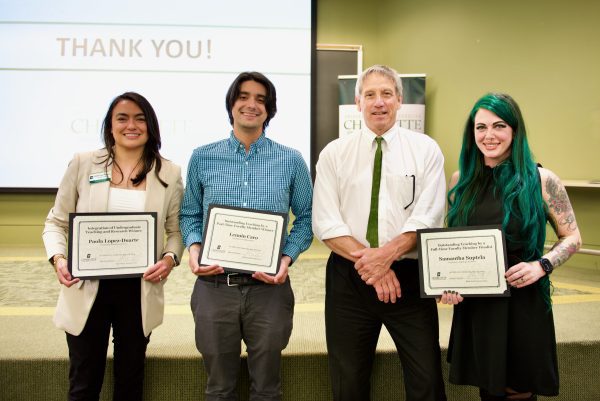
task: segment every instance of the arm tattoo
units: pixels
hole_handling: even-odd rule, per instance
[[[569,231],[574,231],[577,227],[574,214],[565,189],[558,184],[555,180],[549,177],[546,182],[546,189],[549,196],[548,207],[556,212],[557,218],[556,223],[559,225],[565,225]]]
[[[581,244],[570,242],[572,243],[565,243],[564,240],[560,240],[553,246],[551,250],[555,252],[555,254],[551,256],[551,261],[554,267],[559,266],[566,262],[577,250]]]

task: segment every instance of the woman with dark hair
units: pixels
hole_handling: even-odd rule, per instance
[[[450,369],[450,383],[479,386],[481,400],[536,400],[536,394],[555,397],[558,393],[558,373],[555,336],[551,300],[551,285],[549,276],[553,269],[564,263],[580,247],[581,238],[567,193],[559,178],[551,171],[536,165],[529,148],[524,122],[518,104],[507,94],[490,93],[478,100],[471,111],[465,127],[458,171],[452,177],[448,194],[449,208],[447,218],[448,226],[453,227],[497,224],[502,226],[507,242],[508,268],[505,277],[511,288],[510,297],[463,297],[458,293],[448,292],[441,297],[441,302],[455,305],[448,354]],[[544,253],[547,220],[551,225],[559,238],[550,251]]]
[[[103,123],[104,148],[96,151],[76,154],[70,163],[58,189],[54,206],[50,211],[46,220],[43,238],[49,260],[54,267],[61,289],[54,318],[55,325],[66,332],[70,363],[69,378],[69,400],[98,400],[104,376],[107,348],[111,326],[113,331],[114,355],[114,400],[142,400],[145,353],[151,331],[162,323],[164,307],[163,285],[182,252],[182,241],[179,229],[179,211],[183,190],[180,167],[162,158],[159,152],[161,143],[158,121],[151,105],[143,96],[132,92],[127,92],[115,98],[110,105]],[[157,212],[156,263],[147,269],[142,278],[122,278],[81,280],[70,275],[67,258],[67,238],[69,226],[69,214],[75,212]]]

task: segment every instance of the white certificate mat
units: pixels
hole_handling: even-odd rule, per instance
[[[444,291],[455,291],[464,296],[509,296],[510,292],[504,274],[507,268],[507,261],[504,235],[500,226],[476,226],[470,227],[417,230],[417,243],[419,256],[421,297],[433,297],[442,295]]]
[[[73,277],[86,279],[141,277],[146,270],[155,263],[156,253],[156,213],[69,213],[69,269]]]
[[[239,208],[215,204],[211,204],[209,207],[200,262],[203,265],[219,265],[227,271],[250,273],[258,271],[270,274],[277,274],[279,267],[287,218],[286,214],[243,208]]]

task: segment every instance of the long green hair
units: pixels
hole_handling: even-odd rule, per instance
[[[449,210],[447,216],[448,227],[467,226],[484,180],[483,172],[485,167],[483,154],[478,149],[474,136],[474,121],[477,111],[482,108],[491,111],[508,124],[514,130],[510,156],[494,168],[493,173],[497,195],[502,200],[504,215],[502,224],[505,234],[510,220],[515,219],[520,222],[520,232],[524,247],[523,261],[536,260],[542,256],[546,232],[547,208],[542,196],[539,174],[528,144],[525,125],[518,105],[509,95],[498,93],[489,93],[480,98],[471,110],[464,129],[462,146],[459,161],[459,181],[448,193]],[[539,282],[540,289],[546,303],[551,306],[549,276],[544,276]],[[510,241],[516,239],[507,237]]]

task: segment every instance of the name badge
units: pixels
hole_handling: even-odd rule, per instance
[[[101,172],[97,173],[94,173],[89,175],[89,181],[91,184],[104,182],[112,180],[111,179],[111,174],[106,172]]]

